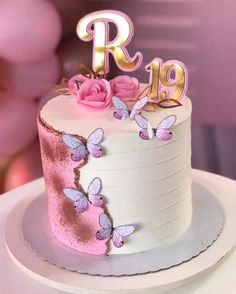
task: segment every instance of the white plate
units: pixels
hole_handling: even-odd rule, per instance
[[[221,204],[225,213],[225,223],[223,231],[217,241],[204,252],[197,257],[176,267],[150,274],[127,277],[106,277],[85,275],[62,269],[47,262],[42,260],[37,256],[23,243],[20,233],[22,219],[25,209],[33,199],[35,199],[40,195],[32,191],[32,196],[23,200],[12,213],[6,225],[5,237],[8,251],[15,263],[27,274],[38,281],[67,293],[96,294],[110,293],[117,294],[144,294],[156,294],[160,291],[173,288],[194,280],[204,275],[217,264],[219,264],[223,257],[232,250],[235,244],[236,235],[231,233],[236,224],[236,199],[233,194],[227,195],[222,191],[222,187],[203,178],[199,172],[195,171],[193,174],[193,179],[211,191],[217,197]]]

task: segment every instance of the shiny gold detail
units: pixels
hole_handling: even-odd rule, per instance
[[[93,70],[101,74],[105,74],[109,72],[109,52],[113,55],[118,67],[122,70],[127,71],[132,71],[136,69],[141,65],[142,59],[142,54],[138,51],[133,58],[130,57],[125,47],[127,46],[132,38],[133,34],[133,25],[131,21],[128,16],[120,12],[104,10],[89,14],[82,18],[77,25],[77,33],[78,37],[84,41],[91,41],[93,38]],[[115,24],[117,28],[117,35],[111,42],[109,39],[109,21]]]
[[[176,63],[168,63],[168,62],[163,64],[160,71],[160,81],[164,88],[174,88],[174,89],[171,94],[171,98],[167,91],[161,91],[160,94],[160,99],[162,100],[167,99],[171,99],[178,100],[182,97],[184,90],[186,87],[186,74],[184,69],[180,64]],[[170,76],[173,69],[175,74],[175,79],[171,80]]]
[[[151,91],[151,85],[147,85],[137,96],[138,97],[136,97],[132,100],[138,100],[146,96],[148,96],[149,98]]]
[[[90,79],[98,79],[102,78],[106,79],[107,78],[107,74],[102,74],[102,75],[98,72],[100,71],[94,71],[94,70],[89,68],[85,65],[84,64],[80,64],[79,69],[79,74],[83,75],[89,78]]]
[[[179,100],[173,99],[164,99],[160,101],[156,104],[160,107],[163,108],[173,108],[175,107],[182,106],[181,102]],[[170,103],[169,105],[167,104]]]
[[[38,122],[42,127],[46,129],[46,131],[53,134],[57,136],[60,136],[64,133],[60,131],[55,129],[46,122],[40,115],[39,113],[38,118]]]
[[[170,108],[183,105],[179,101],[185,93],[187,88],[187,70],[181,62],[173,60],[174,61],[168,61],[163,64],[162,59],[155,58],[146,67],[146,71],[150,72],[150,79],[151,88],[150,99],[149,103],[153,103],[157,105],[162,108]],[[174,70],[174,79],[170,77],[173,72]]]
[[[150,99],[154,100],[158,100],[159,99],[158,94],[159,96],[159,85],[160,81],[159,77],[161,64],[161,59],[156,58],[154,59],[153,59],[151,63],[148,64],[145,68],[147,72],[150,72],[150,76],[149,81],[151,85],[151,88]]]
[[[148,102],[144,107],[143,109],[148,112],[156,112],[158,108],[158,105],[156,103],[152,102]]]
[[[56,94],[61,95],[70,95],[70,93],[68,89],[68,82],[69,80],[65,78],[62,78],[61,82],[58,84],[49,86],[48,88],[49,88],[55,92]]]

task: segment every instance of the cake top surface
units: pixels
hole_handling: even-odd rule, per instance
[[[40,118],[42,119],[50,126],[54,129],[62,131],[66,133],[77,134],[84,136],[88,136],[93,130],[99,127],[103,128],[107,136],[122,136],[132,134],[140,129],[135,122],[130,119],[126,119],[122,121],[114,119],[113,115],[115,110],[114,107],[97,112],[91,112],[79,106],[74,96],[60,95],[49,101],[43,108],[40,113]],[[177,118],[176,125],[180,124],[184,121],[191,115],[192,105],[190,99],[186,96],[181,100],[182,106],[171,108],[160,108],[155,112],[150,112],[144,111],[143,114],[146,117],[153,127],[157,127],[162,120],[169,115],[176,115]]]

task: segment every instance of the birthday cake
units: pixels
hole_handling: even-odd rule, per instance
[[[180,237],[190,225],[192,217],[191,171],[191,100],[185,96],[187,85],[187,73],[183,63],[176,61],[163,62],[159,59],[154,59],[146,68],[150,73],[150,84],[141,84],[136,78],[122,75],[110,80],[104,78],[109,71],[107,54],[112,53],[119,67],[124,71],[133,71],[140,66],[142,59],[141,53],[136,53],[132,59],[124,47],[131,38],[132,32],[132,22],[123,13],[102,11],[85,16],[77,25],[77,33],[81,39],[87,41],[94,38],[93,70],[88,74],[80,74],[70,79],[59,95],[47,103],[40,112],[38,119],[38,125],[45,182],[47,190],[48,212],[51,229],[56,239],[66,246],[79,252],[96,255],[111,254],[128,254],[147,251],[174,241]],[[105,38],[110,22],[115,22],[119,34],[113,43]]]

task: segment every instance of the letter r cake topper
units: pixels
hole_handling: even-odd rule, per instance
[[[85,16],[78,22],[77,27],[77,34],[81,40],[85,41],[89,41],[93,39],[93,71],[102,75],[109,73],[109,52],[113,55],[117,65],[121,70],[126,71],[133,71],[137,69],[142,63],[143,57],[142,53],[138,52],[133,56],[135,57],[130,57],[126,48],[132,38],[134,30],[132,22],[128,16],[121,12],[113,10],[102,10],[89,14]],[[114,40],[110,40],[109,37],[110,23],[114,23],[117,29],[117,34]]]

